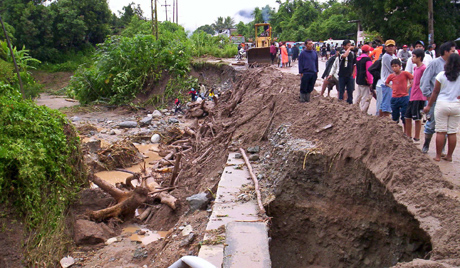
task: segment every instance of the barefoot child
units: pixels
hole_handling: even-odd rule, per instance
[[[427,66],[423,62],[425,53],[424,53],[423,49],[415,49],[412,54],[412,63],[416,66],[414,70],[414,79],[408,106],[406,110],[405,117],[406,134],[408,137],[412,137],[412,119],[415,123],[415,130],[413,140],[415,144],[420,144],[421,118],[421,111],[423,110],[426,98],[422,93],[420,87],[420,81],[423,74]]]
[[[399,122],[400,116],[404,127],[404,133],[406,133],[406,129],[404,117],[409,101],[409,97],[408,92],[411,86],[413,77],[409,72],[405,71],[401,71],[401,61],[398,59],[393,59],[391,62],[391,67],[394,73],[390,74],[384,84],[392,89],[391,107],[392,113],[392,118],[394,122]],[[392,84],[389,83],[392,82]]]

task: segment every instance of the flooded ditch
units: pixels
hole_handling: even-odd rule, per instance
[[[416,258],[427,259],[432,248],[430,238],[426,232],[420,228],[419,223],[407,210],[405,206],[397,203],[393,196],[363,163],[347,158],[343,159],[339,156],[329,157],[314,149],[311,145],[305,149],[298,148],[286,154],[282,153],[283,159],[273,159],[277,171],[271,173],[272,200],[267,207],[267,214],[272,218],[270,251],[273,267],[388,267],[400,262],[407,262]],[[272,155],[277,155],[276,148]]]

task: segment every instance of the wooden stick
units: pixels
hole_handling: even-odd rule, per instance
[[[196,159],[192,161],[192,164],[196,164],[201,161],[205,156],[206,158],[206,156],[210,151],[212,148],[213,147],[211,147],[207,149],[203,155]]]
[[[271,126],[276,113],[276,109],[275,112],[274,110],[268,124],[259,141],[266,140],[267,140],[268,136],[268,133]]]
[[[252,179],[254,183],[259,209],[262,215],[264,215],[266,212],[263,206],[261,199],[261,194],[259,188],[257,177],[255,175],[252,170],[252,167],[247,156],[245,152],[241,147],[240,150],[240,151],[247,166]]]
[[[175,184],[176,179],[178,175],[180,167],[180,163],[182,156],[182,154],[180,153],[178,154],[176,154],[176,161],[175,163],[173,172],[170,183],[170,187],[173,187]]]

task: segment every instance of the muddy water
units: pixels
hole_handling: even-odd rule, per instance
[[[147,245],[153,242],[161,239],[166,237],[170,232],[168,231],[152,231],[146,228],[136,225],[130,225],[124,228],[123,227],[122,235],[129,235],[129,238],[133,241],[139,242],[143,244],[143,245]]]
[[[157,153],[159,144],[140,144],[135,146],[144,157],[144,161],[134,166],[124,169],[133,172],[140,172],[145,163],[145,168],[149,168],[154,165],[155,161],[162,159]],[[133,175],[125,172],[117,171],[103,171],[95,174],[97,176],[102,179],[115,185],[116,183],[125,182],[128,177]]]

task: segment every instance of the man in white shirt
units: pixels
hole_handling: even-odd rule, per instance
[[[406,71],[412,74],[414,73],[414,69],[416,66],[417,65],[413,64],[411,60],[408,60],[407,63],[405,70]],[[423,62],[427,67],[428,65],[433,59],[430,54],[425,54]],[[419,40],[420,41],[416,41],[414,45],[415,47],[415,49],[421,49],[425,50],[423,41]]]

